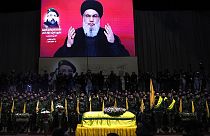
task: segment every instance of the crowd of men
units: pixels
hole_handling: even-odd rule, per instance
[[[103,72],[93,73],[90,71],[72,76],[68,77],[68,75],[60,73],[56,74],[56,78],[51,83],[51,76],[56,73],[52,73],[48,74],[46,70],[43,75],[36,74],[31,72],[17,74],[14,70],[7,74],[0,74],[0,98],[1,102],[0,109],[0,116],[1,132],[21,133],[24,132],[45,133],[50,132],[56,128],[60,127],[71,132],[74,132],[78,123],[81,123],[83,113],[91,110],[94,111],[101,111],[103,101],[106,108],[107,107],[114,106],[114,103],[117,103],[117,107],[123,107],[135,114],[138,127],[141,131],[137,129],[137,133],[180,133],[185,132],[187,133],[191,130],[195,130],[198,132],[208,132],[210,126],[209,121],[209,110],[208,108],[210,103],[209,86],[210,77],[208,74],[199,72],[190,73],[186,72],[174,72],[173,76],[169,71],[160,72],[155,76],[151,73],[139,73],[138,75],[134,72],[130,74],[126,72],[123,76],[119,76],[115,73],[112,70],[109,75],[103,75]],[[155,92],[155,101],[153,105],[150,104],[150,79],[152,79]],[[18,121],[17,118],[21,112],[24,117],[25,113],[29,113],[28,120],[24,121]],[[57,105],[62,105],[64,109],[59,109]],[[191,127],[198,125],[197,130]],[[50,114],[43,114],[48,110]],[[128,103],[128,107],[126,107],[126,102]]]

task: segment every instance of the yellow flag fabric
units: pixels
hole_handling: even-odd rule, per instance
[[[179,112],[182,113],[182,98],[180,98],[179,102],[180,100],[179,107]]]
[[[154,104],[155,98],[155,93],[153,85],[152,79],[150,79],[150,108],[151,110]]]
[[[11,111],[12,114],[14,111],[14,99],[13,101]]]
[[[54,110],[54,104],[52,99],[51,102],[51,114]]]
[[[104,111],[104,101],[103,99],[102,106],[102,111]]]
[[[173,99],[171,104],[169,105],[167,109],[169,110],[173,109],[174,105],[176,101]]]
[[[114,106],[115,107],[117,107],[117,101],[115,97]]]
[[[36,106],[36,113],[40,112],[39,111],[39,101],[38,99]]]
[[[24,102],[23,113],[26,113],[26,102]]]
[[[145,108],[143,99],[141,99],[140,110],[143,114]]]
[[[160,95],[158,101],[158,102],[155,106],[154,104],[154,108],[159,108],[163,100],[163,99]]]
[[[195,111],[194,103],[192,99],[191,104],[192,102],[192,113],[196,112]]]
[[[101,127],[102,128],[106,127],[104,128],[110,129],[110,127],[115,127],[115,129],[119,127],[124,127],[128,129],[128,128],[136,125],[136,116],[131,112],[127,111],[121,115],[119,116],[111,116],[101,111],[93,111],[91,112],[86,112],[83,114],[83,118],[81,123],[83,127],[87,127],[88,128],[88,132],[91,128],[97,127],[98,130],[95,131],[101,131]],[[95,135],[84,135],[84,132],[82,136],[107,136],[105,135],[97,135],[95,132]],[[127,135],[124,136],[135,136],[133,135],[129,135],[126,133]],[[121,133],[120,136],[122,136],[122,132],[119,133]],[[117,132],[116,130],[112,132]]]
[[[206,105],[207,117],[208,119],[210,116],[210,114],[208,105],[208,101],[206,99]]]
[[[2,111],[2,102],[1,100],[0,109],[0,114]]]
[[[128,103],[128,98],[126,96],[126,110],[130,109],[129,108]]]
[[[92,111],[92,100],[90,95],[89,98],[89,111]]]
[[[79,108],[79,97],[77,100],[77,105],[76,110],[78,114],[80,113]]]
[[[68,115],[68,103],[66,98],[65,100],[65,113],[67,117]]]

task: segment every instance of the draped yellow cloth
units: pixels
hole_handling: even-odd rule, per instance
[[[136,124],[136,118],[134,114],[128,111],[127,111],[123,114],[119,116],[109,116],[108,114],[104,114],[104,112],[102,111],[93,111],[91,112],[87,112],[83,114],[82,122],[82,126],[87,127],[134,127]]]
[[[76,132],[76,136],[107,136],[108,133],[115,133],[119,135],[120,136],[136,136],[136,126],[130,127],[115,127],[117,126],[113,127],[82,127],[81,123],[80,125],[79,123],[77,126]]]

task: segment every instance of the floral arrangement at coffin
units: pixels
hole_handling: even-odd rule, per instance
[[[126,109],[125,108],[113,107],[107,107],[105,108],[104,109],[104,113],[109,115],[112,116],[119,116],[125,113],[126,111]]]
[[[16,118],[20,117],[21,118],[27,118],[31,115],[28,113],[16,113],[15,116]]]
[[[28,122],[29,120],[30,114],[28,113],[17,113],[16,112],[15,117],[16,122]]]

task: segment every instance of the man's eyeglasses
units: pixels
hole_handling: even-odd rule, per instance
[[[87,15],[83,15],[87,18],[92,18],[90,17],[97,18],[100,16],[96,14],[92,15],[86,14]]]

